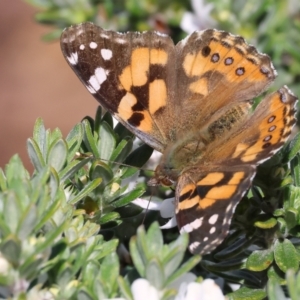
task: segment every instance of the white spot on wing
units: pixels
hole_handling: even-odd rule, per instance
[[[216,227],[211,227],[210,231],[208,232],[211,234],[212,234],[216,231]]]
[[[67,55],[66,57],[68,60],[70,64],[75,65],[78,63],[78,53],[76,52],[72,53],[71,54],[69,57]]]
[[[83,44],[82,43],[79,47],[80,50],[84,50],[85,49],[85,45]]]
[[[208,239],[208,237],[204,237],[203,241],[206,242]]]
[[[98,43],[92,42],[91,41],[89,45],[91,49],[96,49],[98,45],[96,44]]]
[[[126,39],[120,38],[116,38],[115,41],[116,42],[120,44],[124,44],[127,43]]]
[[[203,217],[202,217],[198,219],[197,219],[190,223],[185,225],[180,229],[180,233],[186,232],[189,233],[196,229],[199,229],[197,228],[201,227],[203,221]]]
[[[95,70],[95,75],[91,76],[89,80],[90,81],[88,81],[92,88],[96,91],[100,90],[101,85],[107,78],[107,73],[104,69],[100,67]]]
[[[211,216],[208,221],[210,223],[208,224],[214,225],[216,223],[219,216],[218,214],[215,214]]]
[[[104,60],[110,60],[112,57],[112,51],[109,49],[101,49],[101,55]]]
[[[195,248],[196,249],[200,244],[199,242],[194,242],[190,244],[189,247],[190,251],[193,252]]]

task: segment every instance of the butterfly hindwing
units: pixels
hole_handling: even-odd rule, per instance
[[[190,237],[190,244],[189,248],[192,253],[198,253],[203,254],[211,251],[219,245],[224,239],[228,233],[232,217],[236,206],[244,194],[248,189],[255,174],[255,168],[249,165],[241,165],[230,168],[222,166],[210,166],[210,168],[194,169],[187,170],[179,179],[176,190],[176,201],[177,205],[176,214],[177,222],[181,232],[188,232]]]
[[[291,93],[287,87],[282,87],[281,89],[267,96],[258,104],[253,113],[249,114],[243,124],[230,134],[229,138],[225,136],[221,138],[208,148],[204,159],[208,160],[217,161],[223,164],[234,165],[243,163],[256,165],[263,162],[277,152],[283,145],[287,141],[296,122],[295,114],[296,110],[297,97]]]

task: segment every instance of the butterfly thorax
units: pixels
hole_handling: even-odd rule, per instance
[[[196,166],[202,166],[208,164],[205,158],[207,155],[207,149],[213,145],[217,139],[237,131],[242,125],[248,115],[249,109],[252,106],[247,101],[233,107],[229,107],[225,110],[217,111],[208,123],[187,135],[186,133],[180,135],[176,142],[170,144],[165,150],[158,166],[155,172],[155,179],[151,181],[150,185],[161,184],[167,186],[171,186],[184,172]]]

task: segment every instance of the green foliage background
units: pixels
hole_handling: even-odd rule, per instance
[[[88,116],[73,128],[67,137],[63,137],[59,129],[46,130],[41,119],[36,122],[32,138],[28,139],[28,153],[35,169],[33,176],[28,173],[17,156],[13,157],[4,170],[0,170],[0,296],[4,299],[40,299],[47,296],[51,299],[108,299],[121,296],[126,299],[134,299],[129,285],[138,277],[146,278],[162,294],[161,299],[174,299],[177,291],[170,284],[191,270],[200,280],[207,277],[218,279],[228,299],[283,299],[287,296],[297,300],[300,288],[299,264],[300,256],[300,166],[299,162],[300,138],[299,134],[271,159],[259,167],[254,185],[238,206],[233,221],[231,234],[218,249],[200,260],[199,256],[191,256],[186,250],[188,241],[185,235],[178,236],[178,229],[160,231],[154,220],[163,221],[156,212],[150,212],[144,223],[148,231],[137,227],[143,222],[144,212],[130,202],[136,198],[151,193],[146,184],[149,172],[142,172],[134,189],[127,189],[128,184],[138,173],[137,167],[142,167],[151,155],[152,149],[145,145],[134,146],[134,136],[120,125],[114,126],[111,116],[99,108],[94,119]],[[300,96],[300,2],[296,0],[282,1],[271,0],[259,2],[255,1],[193,1],[203,8],[193,15],[198,20],[212,20],[217,28],[241,35],[261,51],[269,54],[279,74],[273,90],[285,84]],[[36,6],[41,10],[35,17],[38,22],[51,26],[52,30],[44,39],[49,40],[59,38],[62,29],[70,25],[86,21],[92,21],[105,28],[120,30],[139,30],[160,29],[169,33],[177,42],[187,34],[181,29],[180,23],[186,11],[192,11],[193,5],[188,1],[127,0],[123,1],[75,0],[26,0],[30,4]],[[166,198],[165,189],[161,188],[157,196],[159,201]],[[230,283],[237,283],[241,285],[237,291],[233,291]]]

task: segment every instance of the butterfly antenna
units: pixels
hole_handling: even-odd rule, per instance
[[[151,194],[149,199],[148,204],[146,208],[142,222],[142,225],[144,225],[146,217],[146,215],[149,209],[149,206],[153,196],[153,189],[151,189]]]

